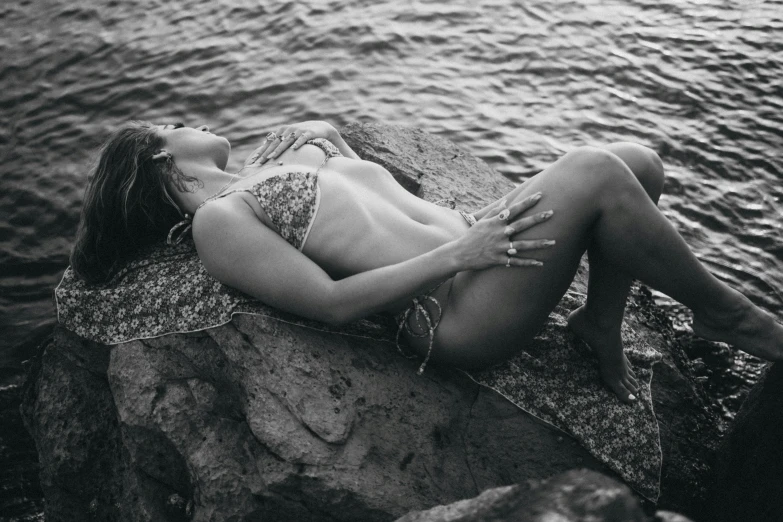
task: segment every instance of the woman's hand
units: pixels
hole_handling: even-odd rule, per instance
[[[539,192],[507,207],[505,199],[492,209],[459,239],[461,263],[467,271],[500,266],[543,266],[540,260],[522,257],[523,252],[551,247],[555,244],[554,240],[543,239],[514,241],[513,237],[517,234],[549,219],[553,213],[552,209],[527,216],[521,216],[525,211],[533,207],[541,200],[542,194]]]
[[[247,160],[244,166],[255,164],[262,164],[266,161],[277,157],[290,147],[297,149],[311,139],[322,138],[332,140],[337,133],[336,129],[327,122],[314,120],[281,127],[278,131],[268,134],[261,146],[256,149]]]

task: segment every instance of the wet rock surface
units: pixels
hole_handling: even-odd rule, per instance
[[[455,370],[434,366],[421,377],[416,375],[417,362],[402,358],[391,343],[318,331],[265,317],[240,315],[227,325],[200,332],[131,342],[109,347],[86,341],[58,327],[30,369],[22,410],[38,449],[47,520],[197,520],[260,519],[310,521],[394,520],[406,513],[475,496],[487,488],[546,479],[576,467],[611,473],[580,446]],[[660,506],[689,514],[701,510],[707,472],[713,457],[717,422],[705,409],[703,396],[689,374],[668,322],[643,289],[637,289],[629,300],[628,323],[643,333],[644,340],[664,354],[664,361],[655,367],[652,396],[660,425],[664,467]],[[342,129],[346,140],[360,156],[384,164],[405,186],[426,199],[454,198],[459,208],[476,209],[509,191],[511,183],[448,141],[414,130],[387,126],[355,124]],[[586,278],[583,268],[572,288],[584,292]],[[561,305],[554,313],[567,314]]]
[[[717,522],[731,522],[741,520],[783,520],[783,364],[770,362],[742,406],[719,448],[715,468],[714,483],[710,493],[711,519]]]

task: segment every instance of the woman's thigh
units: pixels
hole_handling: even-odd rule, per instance
[[[616,156],[598,149],[581,149],[565,156],[526,182],[516,191],[515,201],[539,191],[543,192],[543,199],[527,213],[535,213],[550,209],[554,210],[553,216],[548,220],[516,235],[514,239],[555,239],[554,247],[521,253],[525,257],[539,259],[544,263],[542,267],[497,267],[485,270],[460,272],[455,277],[449,293],[441,322],[436,333],[436,348],[433,353],[433,360],[468,368],[497,363],[511,356],[536,334],[572,282],[581,257],[591,242],[592,228],[599,216],[600,210],[598,191],[623,183],[638,183],[626,165]],[[613,175],[607,177],[607,171],[612,171]]]

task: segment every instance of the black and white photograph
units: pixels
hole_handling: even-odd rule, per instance
[[[773,522],[783,520],[783,366],[783,234],[783,0],[19,0],[0,7],[0,522]]]

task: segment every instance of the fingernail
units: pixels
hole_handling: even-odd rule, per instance
[[[537,261],[535,261],[534,264],[536,266],[543,266],[543,262]]]
[[[556,244],[556,241],[554,240],[548,240],[543,243],[547,246],[552,246]]]
[[[537,200],[541,199],[542,195],[542,193],[540,192],[537,193],[532,196],[533,201],[534,200]]]
[[[553,214],[553,210],[548,210],[550,211],[547,211],[542,214],[544,216],[542,217],[547,217],[547,218],[552,216]]]
[[[500,205],[500,206],[504,207],[506,206],[506,202],[507,200],[505,198],[501,200]]]
[[[506,227],[504,231],[505,235],[509,236],[514,234],[515,233],[515,229],[513,227],[509,226],[507,227]]]
[[[633,394],[629,394],[629,400],[634,401],[636,400],[636,396]]]

